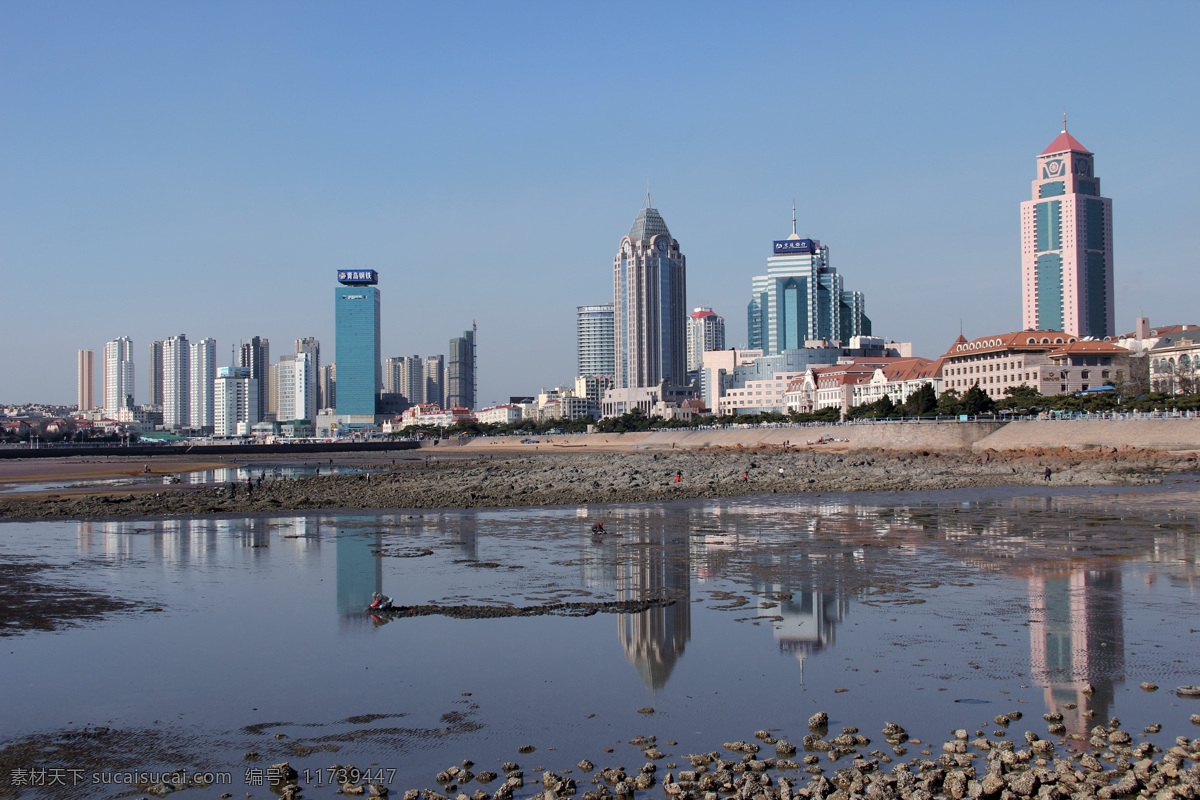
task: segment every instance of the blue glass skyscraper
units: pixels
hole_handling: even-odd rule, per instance
[[[338,275],[339,285],[335,291],[335,360],[337,371],[336,413],[340,416],[374,416],[381,383],[380,293],[376,286],[379,277],[375,270],[339,270]]]

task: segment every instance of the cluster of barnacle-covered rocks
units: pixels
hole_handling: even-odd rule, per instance
[[[1160,800],[1200,800],[1200,740],[1180,736],[1166,752],[1149,741],[1136,742],[1115,718],[1090,730],[1090,752],[1077,752],[1063,747],[1067,740],[1052,741],[1026,731],[1023,746],[1007,737],[1007,727],[1023,715],[1016,711],[995,718],[998,729],[990,739],[981,731],[955,730],[935,758],[929,744],[910,738],[902,726],[888,722],[881,731],[892,755],[870,748],[871,741],[852,726],[831,737],[824,711],[809,718],[810,731],[798,745],[775,737],[768,731],[755,732],[755,741],[727,742],[720,751],[687,755],[687,769],[669,763],[662,770],[655,762],[666,758],[653,736],[633,738],[630,743],[641,748],[647,762],[639,768],[601,767],[586,759],[577,764],[581,777],[546,770],[527,782],[541,790],[530,795],[522,768],[515,761],[502,764],[503,782],[495,790],[481,788],[501,777],[493,771],[472,772],[470,760],[436,774],[440,790],[408,790],[403,800],[513,800],[517,795],[528,800],[558,800],[579,795],[579,800],[626,800],[660,786],[668,800],[935,800],[1120,800],[1127,797]],[[1045,714],[1049,733],[1064,733],[1061,715]],[[921,746],[920,757],[900,762],[910,746]],[[364,793],[377,796],[387,795],[385,787],[372,785]],[[464,786],[473,782],[481,787],[468,795]],[[1158,733],[1162,725],[1150,725],[1143,732]]]

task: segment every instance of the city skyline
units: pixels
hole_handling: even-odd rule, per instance
[[[946,8],[935,4],[748,8],[667,4],[639,12],[649,24],[627,32],[621,6],[588,10],[543,5],[511,14],[481,6],[465,23],[448,8],[396,9],[370,2],[351,11],[276,5],[185,10],[136,4],[106,11],[79,5],[67,16],[36,6],[8,7],[0,31],[0,97],[14,122],[0,134],[7,188],[0,201],[5,272],[90,287],[34,303],[13,292],[0,301],[0,336],[28,346],[5,348],[0,402],[70,402],[77,392],[69,359],[121,336],[136,343],[136,399],[149,398],[148,344],[181,330],[215,336],[222,346],[258,336],[284,343],[306,335],[334,345],[325,278],[333,268],[367,268],[383,273],[382,350],[387,353],[441,352],[464,320],[476,319],[487,334],[479,345],[478,406],[569,380],[575,371],[574,308],[608,298],[612,237],[636,213],[646,180],[689,259],[687,307],[709,306],[726,318],[731,346],[745,345],[742,296],[797,200],[799,234],[832,244],[838,268],[867,296],[874,330],[927,356],[943,352],[962,326],[968,337],[1022,328],[1019,203],[1029,199],[1029,160],[1057,134],[1065,105],[1072,132],[1101,157],[1105,197],[1114,198],[1115,328],[1124,333],[1144,314],[1156,325],[1193,322],[1189,292],[1197,261],[1181,234],[1200,206],[1188,189],[1200,176],[1194,159],[1166,159],[1164,141],[1195,127],[1200,111],[1175,97],[1163,76],[1196,70],[1187,36],[1200,14],[1194,3],[1077,5],[1076,34],[1104,59],[1056,65],[1049,81],[1034,3]],[[647,78],[686,125],[613,132],[607,122]],[[568,252],[528,247],[530,228],[569,239]],[[688,46],[672,52],[652,46],[661,27],[677,25]],[[533,340],[542,343],[537,360],[517,352]]]

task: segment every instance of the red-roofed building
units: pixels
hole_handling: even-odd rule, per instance
[[[890,364],[878,367],[868,382],[854,385],[851,403],[855,406],[878,401],[887,394],[896,405],[903,404],[913,394],[929,383],[937,396],[942,393],[942,359],[933,360],[919,357],[900,359]]]
[[[1029,330],[978,338],[969,342],[961,335],[942,358],[943,387],[965,394],[974,384],[994,399],[1002,399],[1009,387],[1029,386],[1045,396],[1082,391],[1108,384],[1118,384],[1128,380],[1133,368],[1130,351],[1110,342],[1079,339],[1062,331],[1046,330]]]
[[[1115,336],[1112,212],[1111,200],[1101,196],[1099,179],[1094,172],[1094,156],[1066,131],[1065,117],[1061,134],[1038,156],[1030,200],[1021,203],[1022,315],[1025,329],[1060,330],[1078,338],[1102,339]]]

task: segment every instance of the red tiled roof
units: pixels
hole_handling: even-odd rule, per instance
[[[1094,340],[1089,341],[1078,341],[1059,346],[1049,352],[1047,356],[1093,353],[1101,353],[1117,355],[1126,355],[1132,351],[1109,342]]]
[[[1091,154],[1087,149],[1072,136],[1064,130],[1041,154],[1042,156],[1069,150]]]
[[[1062,331],[1045,330],[1019,331],[981,337],[968,341],[962,341],[961,335],[943,356],[945,358],[960,356],[970,353],[993,352],[1016,348],[1025,348],[1048,349],[1062,346],[1077,338],[1069,335]],[[1043,338],[1050,340],[1043,344]]]
[[[691,319],[702,319],[711,316],[717,316],[714,311],[708,310],[703,310],[699,311],[695,311],[690,314]]]

